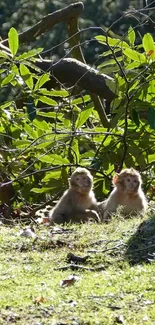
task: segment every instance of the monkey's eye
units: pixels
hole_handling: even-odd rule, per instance
[[[134,180],[134,183],[137,183],[137,180]]]
[[[79,178],[77,176],[76,180],[79,181]]]
[[[128,177],[127,182],[130,182],[130,179]]]

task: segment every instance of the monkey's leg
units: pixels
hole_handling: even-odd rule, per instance
[[[98,202],[97,207],[97,211],[99,215],[99,217],[101,222],[105,222],[108,223],[111,219],[111,213],[107,208],[107,200],[105,200],[101,202]]]
[[[88,213],[88,219],[93,219],[98,222],[101,222],[101,220],[98,212],[94,210],[88,210],[87,208],[86,212]]]
[[[50,225],[53,225],[54,223],[61,224],[68,223],[70,221],[68,217],[67,219],[67,216],[63,214],[60,214],[54,213],[52,217],[51,215]]]
[[[75,213],[72,219],[72,221],[77,222],[84,222],[90,220],[88,219],[92,219],[98,222],[100,222],[100,219],[98,214],[95,210],[91,210],[87,209],[83,211],[80,211],[76,212],[76,215]]]

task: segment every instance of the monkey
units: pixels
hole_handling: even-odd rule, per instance
[[[126,168],[119,173],[115,173],[114,177],[113,178],[113,184],[114,188],[107,199],[102,202],[98,203],[98,207],[103,221],[109,218],[110,214],[116,212],[118,206],[121,206],[121,212],[125,215],[134,214],[139,213],[143,215],[146,212],[147,208],[147,201],[144,193],[142,189],[142,180],[141,176],[139,172],[133,168]]]
[[[72,222],[80,223],[81,222],[87,221],[91,218],[99,221],[99,217],[97,211],[97,201],[93,189],[93,177],[88,170],[84,168],[78,167],[72,174],[69,180],[69,189],[66,190],[54,208],[49,212],[50,226],[54,223],[61,224]]]

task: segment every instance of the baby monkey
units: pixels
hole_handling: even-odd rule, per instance
[[[139,212],[143,214],[146,212],[147,206],[147,201],[144,193],[141,186],[142,185],[142,181],[141,176],[139,172],[132,168],[122,170],[120,173],[116,173],[113,178],[113,182],[114,188],[108,198],[104,201],[98,204],[99,209],[101,212],[102,218],[103,220],[107,218],[111,213],[116,212],[118,206],[122,206],[122,210],[121,210],[123,214],[127,215],[131,213],[137,213]]]
[[[97,202],[93,190],[93,178],[89,171],[84,168],[78,167],[72,174],[69,180],[69,189],[64,192],[64,193],[56,205],[51,211],[49,216],[50,218],[50,224],[56,223],[61,224],[61,223],[76,222],[80,222],[87,221],[91,218],[96,220],[100,220],[99,219],[98,213],[94,210],[97,209]]]

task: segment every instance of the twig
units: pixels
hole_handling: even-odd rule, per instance
[[[70,269],[72,270],[76,270],[81,269],[79,270],[89,271],[96,272],[105,270],[105,267],[104,266],[92,268],[93,267],[86,267],[81,265],[73,264],[69,264],[69,265],[56,268],[54,268],[54,270],[63,271]]]
[[[121,247],[122,246],[126,246],[126,244],[124,243],[119,243],[119,244],[110,248],[105,249],[101,250],[89,250],[86,252],[91,253],[104,253],[108,251],[115,250]]]
[[[84,33],[86,31],[96,31],[100,32],[99,31],[103,32],[103,36],[105,33],[105,32],[103,28],[99,27],[89,27],[81,30],[79,30],[75,33],[69,37],[65,39],[65,40],[49,49],[42,52],[41,51],[41,56],[45,54],[46,55],[54,50],[59,47],[63,45],[67,42],[68,42],[73,38],[80,34]],[[91,40],[87,40],[83,43],[85,44],[86,42],[93,41],[97,41],[93,39],[89,39]],[[77,45],[75,45],[75,47],[79,46],[79,44]],[[81,43],[80,44],[81,46]]]
[[[108,240],[102,239],[104,240],[99,240],[89,244],[89,246],[100,245],[98,244],[105,243],[107,245],[110,243],[114,242],[118,242],[120,240]]]
[[[53,13],[49,14],[46,16],[42,18],[43,19],[27,30],[22,33],[19,34],[19,39],[20,43],[29,43],[34,40],[39,36],[43,34],[49,30],[55,25],[63,21],[68,21],[74,18],[78,17],[82,14],[84,7],[82,2],[76,2],[63,9],[58,10]],[[2,42],[3,46],[8,44],[8,39],[7,39]]]

